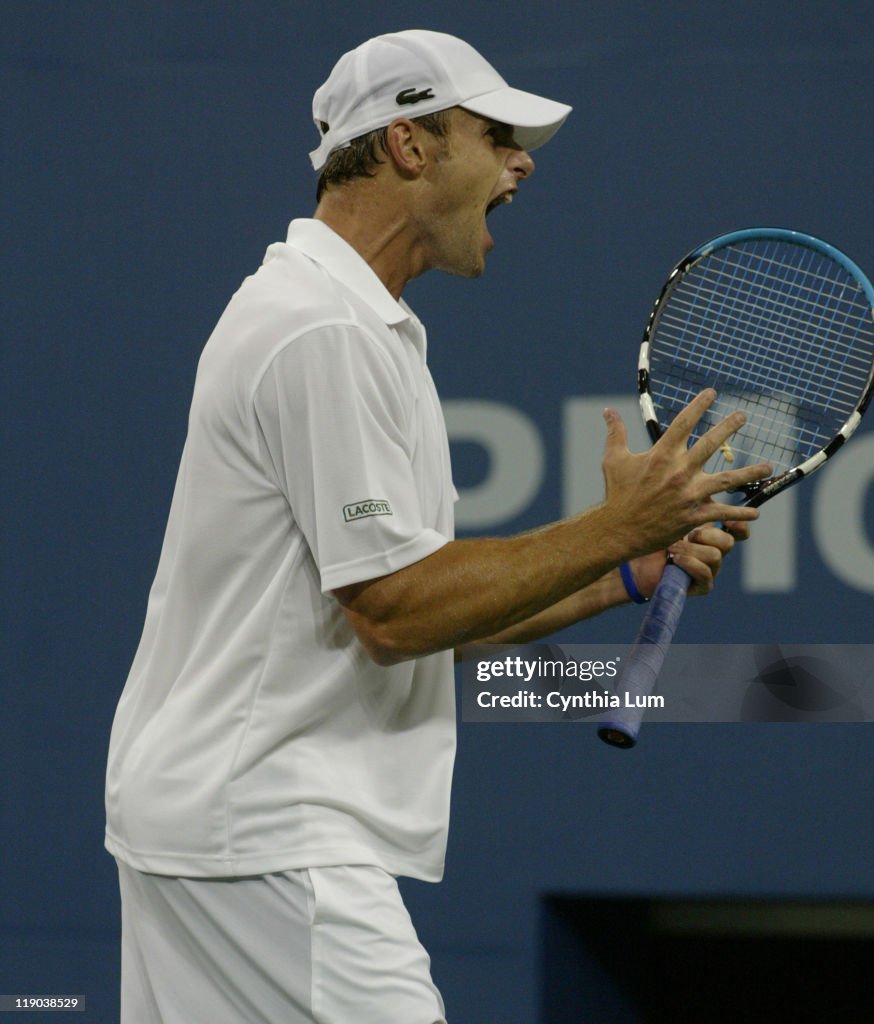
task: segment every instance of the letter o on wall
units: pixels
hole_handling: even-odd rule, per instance
[[[865,499],[874,484],[874,435],[867,433],[853,438],[847,443],[847,450],[839,454],[833,462],[826,464],[816,478],[816,487],[813,508],[814,531],[823,560],[840,580],[848,585],[869,593],[874,593],[874,546],[865,531],[866,518]]]
[[[543,481],[545,469],[545,454],[540,434],[534,422],[518,410],[503,404],[484,400],[447,400],[442,403],[449,440],[477,444],[486,451],[489,462],[488,473],[482,482],[459,492],[459,500],[456,506],[456,523],[459,529],[493,527],[510,520],[525,510],[535,498]]]

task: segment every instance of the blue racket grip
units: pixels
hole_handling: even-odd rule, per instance
[[[691,580],[688,574],[672,563],[666,566],[622,671],[619,683],[621,706],[610,719],[599,726],[598,736],[611,745],[628,748],[636,744],[644,710],[635,703],[637,699],[647,697],[653,692],[657,678],[683,611]]]

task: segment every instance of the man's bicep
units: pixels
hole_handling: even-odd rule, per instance
[[[393,625],[403,605],[402,592],[405,588],[408,569],[404,568],[383,576],[338,587],[331,592],[340,605],[352,629],[373,660],[379,664],[390,665],[407,658],[400,656],[393,641]]]
[[[448,624],[454,620],[456,609],[448,594],[458,592],[457,586],[450,585],[462,559],[461,549],[472,542],[450,541],[432,553],[386,575],[338,587],[332,591],[354,631],[372,658],[380,664],[391,664],[453,646],[452,631],[447,631]]]
[[[253,395],[255,417],[278,481],[293,504],[302,489],[308,491],[340,474],[354,481],[356,465],[352,461],[366,442],[405,449],[408,414],[404,385],[396,370],[375,344],[349,324],[320,327],[291,340],[277,351],[262,375]]]
[[[348,616],[374,623],[386,622],[412,612],[417,600],[428,602],[428,582],[438,577],[441,560],[440,553],[444,548],[390,573],[336,587],[331,592]]]
[[[352,581],[380,577],[433,551],[446,540],[423,525],[420,499],[412,464],[414,397],[402,379],[402,371],[369,336],[343,326],[322,329],[290,342],[266,371],[255,396],[255,411],[270,466],[313,555],[326,591]]]

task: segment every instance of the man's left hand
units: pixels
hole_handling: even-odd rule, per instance
[[[737,541],[747,540],[750,534],[750,524],[745,522],[726,522],[721,528],[714,525],[699,527],[682,540],[675,543],[665,552],[657,552],[634,560],[630,565],[638,588],[644,596],[651,597],[657,586],[664,568],[667,554],[671,555],[673,561],[691,577],[690,597],[706,594],[712,590],[723,560]]]

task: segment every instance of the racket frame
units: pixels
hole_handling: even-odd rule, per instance
[[[856,281],[867,297],[871,318],[874,325],[874,286],[856,263],[835,247],[813,236],[795,230],[780,228],[748,228],[720,235],[691,251],[677,265],[667,279],[651,311],[639,350],[637,377],[640,409],[648,433],[653,443],[658,441],[665,429],[659,422],[650,388],[650,354],[653,335],[664,303],[688,271],[697,263],[719,249],[750,240],[767,239],[789,242],[804,246],[829,257],[843,267]],[[828,443],[796,467],[770,478],[745,487],[746,505],[756,507],[822,467],[855,432],[874,394],[874,364],[872,364],[862,396],[855,409]]]
[[[650,388],[650,355],[653,336],[665,301],[691,267],[718,249],[741,242],[758,239],[780,240],[808,247],[831,258],[848,272],[865,294],[871,319],[874,325],[874,287],[860,268],[838,249],[812,236],[794,230],[778,228],[750,228],[721,235],[694,249],[677,264],[665,283],[649,317],[639,351],[637,373],[640,408],[647,431],[654,444],[665,432],[659,422]],[[623,673],[623,678],[634,677],[636,684],[651,691],[681,615],[690,578],[669,561],[643,622]],[[797,466],[768,479],[742,488],[747,506],[757,507],[819,469],[843,446],[856,430],[874,394],[874,362],[872,362],[861,395],[853,411],[827,443]],[[607,744],[627,749],[636,745],[642,712],[633,715],[617,716],[601,724],[598,734]]]

